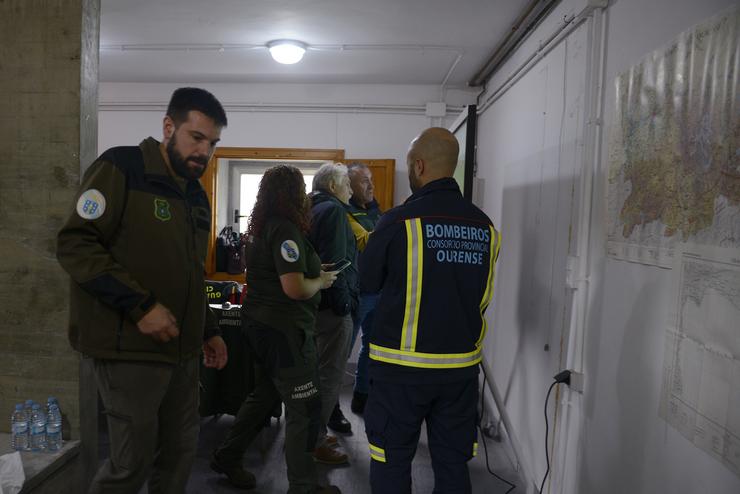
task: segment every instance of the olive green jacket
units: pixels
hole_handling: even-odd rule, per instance
[[[150,137],[136,147],[116,147],[105,152],[88,168],[75,200],[75,207],[58,235],[57,259],[72,278],[69,331],[70,344],[78,351],[94,358],[153,361],[173,363],[197,356],[204,337],[204,327],[208,337],[218,333],[216,320],[208,307],[204,287],[204,265],[210,228],[211,212],[207,197],[199,182],[172,178],[156,141]],[[168,308],[176,318],[180,336],[166,343],[161,343],[139,332],[136,323],[158,302]]]

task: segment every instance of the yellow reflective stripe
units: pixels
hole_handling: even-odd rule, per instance
[[[377,461],[382,462],[386,462],[385,450],[370,443],[369,444],[370,454],[371,458]]]
[[[487,321],[484,313],[492,298],[494,291],[495,267],[496,260],[500,243],[500,234],[494,230],[493,226],[489,225],[489,229],[492,242],[491,242],[489,254],[489,265],[488,276],[486,285],[486,289],[480,303],[480,312],[482,323],[480,335],[476,342],[476,346],[480,346],[484,340],[487,330]]]
[[[478,450],[478,444],[476,441],[473,445],[473,455],[474,457],[477,456]]]
[[[481,360],[482,354],[480,346],[471,352],[466,353],[444,354],[437,354],[406,351],[383,347],[371,343],[370,348],[369,355],[372,359],[398,365],[423,368],[460,368],[475,365]]]
[[[402,349],[407,338],[407,330],[411,313],[412,275],[413,252],[412,247],[412,232],[410,220],[406,220],[405,222],[407,246],[406,250],[407,258],[406,296],[405,303],[404,319],[402,324],[401,341]]]
[[[407,243],[407,270],[405,310],[401,336],[401,349],[413,351],[415,347],[417,334],[422,285],[423,259],[423,248],[421,220],[417,219],[405,220]]]
[[[497,235],[496,248],[496,252],[494,260],[497,260],[498,258],[501,245],[501,233],[496,231]]]
[[[421,220],[419,219],[414,220],[416,228],[416,268],[416,287],[415,306],[414,323],[412,337],[412,343],[409,349],[413,352],[415,349],[418,330],[418,324],[421,301],[421,295],[423,283],[423,241]]]

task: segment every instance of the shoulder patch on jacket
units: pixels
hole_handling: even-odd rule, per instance
[[[295,241],[291,240],[285,240],[281,245],[281,255],[286,262],[296,262],[300,258],[300,254],[299,249]]]
[[[105,211],[106,205],[106,200],[102,193],[96,189],[89,189],[81,194],[77,202],[76,209],[77,212],[80,217],[86,220],[93,220],[101,217]]]

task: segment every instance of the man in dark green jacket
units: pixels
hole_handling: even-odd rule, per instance
[[[364,163],[353,163],[348,166],[348,171],[352,193],[348,207],[348,212],[350,223],[358,245],[358,264],[362,262],[362,253],[371,233],[374,229],[381,216],[380,208],[374,196],[374,186],[370,169]],[[358,356],[351,409],[354,413],[363,414],[369,391],[369,337],[372,327],[375,306],[379,297],[379,294],[360,293],[359,304],[357,310],[353,312],[353,327],[350,345],[350,353],[361,327],[362,329],[361,346]]]
[[[149,493],[184,492],[198,442],[198,376],[201,347],[207,366],[222,368],[226,362],[226,348],[205,299],[204,266],[211,216],[208,199],[199,182],[227,122],[222,106],[211,93],[194,87],[175,90],[163,121],[163,142],[149,137],[136,146],[110,148],[87,169],[74,208],[58,235],[57,258],[72,279],[69,336],[72,347],[94,360],[95,379],[106,410],[110,440],[110,457],[99,469],[90,488],[91,493],[137,493],[149,476]]]

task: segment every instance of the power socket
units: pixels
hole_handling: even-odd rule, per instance
[[[567,369],[560,372],[553,377],[556,383],[562,383],[567,385],[574,391],[578,392],[583,393],[584,389],[584,374]]]
[[[582,393],[584,392],[584,374],[579,372],[574,371],[570,371],[570,380],[569,384],[570,389],[577,392]]]

